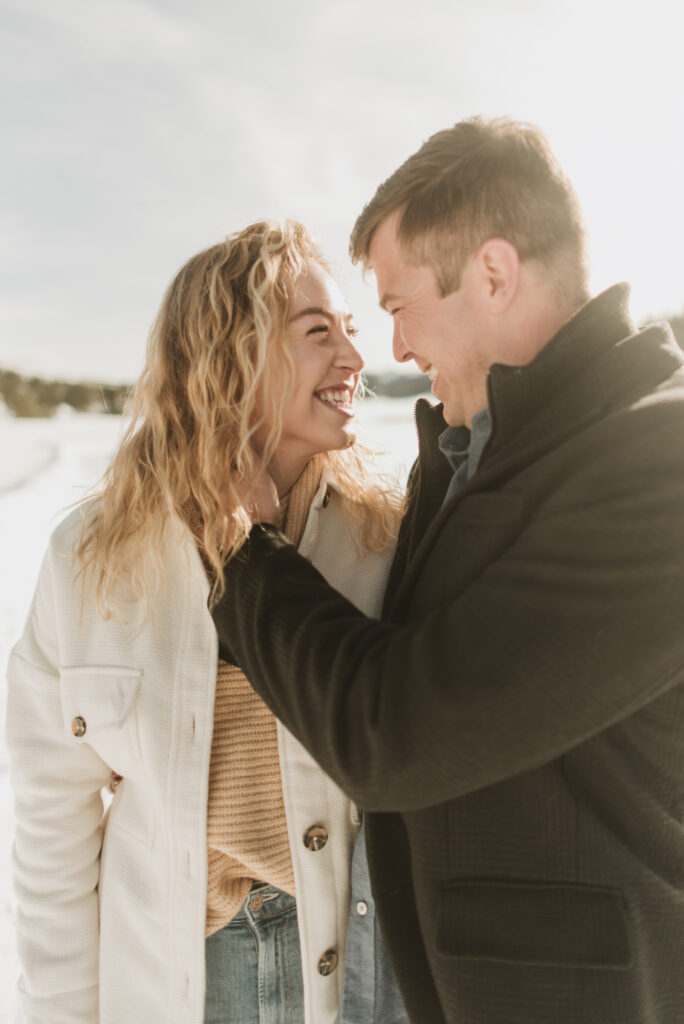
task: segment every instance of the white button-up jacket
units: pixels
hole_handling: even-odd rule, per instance
[[[207,797],[217,660],[217,638],[207,607],[208,586],[197,550],[183,527],[170,528],[165,560],[165,584],[143,628],[132,603],[130,621],[100,618],[92,600],[81,603],[71,552],[80,530],[81,510],[76,510],[56,529],[47,551],[24,634],[11,652],[8,676],[7,736],[16,801],[15,881],[24,1024],[202,1024],[204,1012],[204,943],[207,876]],[[356,829],[355,808],[279,722],[278,737],[285,805],[297,893],[307,1024],[333,1024],[343,981],[343,953],[349,902],[349,860]],[[313,502],[299,549],[327,579],[368,615],[378,615],[392,553],[370,554],[356,542],[334,483],[324,480]],[[303,834],[313,824],[323,825],[331,837],[321,850],[309,850]],[[341,956],[338,968],[325,978],[316,969],[320,956],[332,948]],[[113,770],[123,776],[104,820],[102,792]]]

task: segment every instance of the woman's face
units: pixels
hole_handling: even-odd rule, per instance
[[[311,457],[319,452],[348,447],[355,439],[354,416],[354,396],[364,361],[352,342],[355,332],[351,315],[338,286],[322,268],[313,265],[295,281],[286,335],[295,367],[294,390],[284,411],[281,440],[270,470],[281,493],[294,483]],[[256,448],[266,439],[271,424],[265,423],[255,435]]]

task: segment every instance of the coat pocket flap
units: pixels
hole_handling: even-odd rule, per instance
[[[64,730],[77,741],[86,742],[92,736],[102,732],[121,728],[133,706],[139,689],[142,671],[130,668],[103,666],[75,666],[60,669],[61,704],[64,722]]]
[[[437,945],[439,952],[446,956],[534,964],[602,968],[627,968],[631,961],[624,906],[620,890],[586,885],[513,882],[464,881],[443,884],[440,891],[441,903],[438,916]]]

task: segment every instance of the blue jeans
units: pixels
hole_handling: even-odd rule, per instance
[[[302,972],[295,899],[271,886],[263,885],[251,890],[238,914],[223,928],[207,938],[205,945],[206,967],[205,1024],[303,1024],[304,1016]]]

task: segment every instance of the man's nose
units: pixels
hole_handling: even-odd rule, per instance
[[[395,360],[400,363],[406,362],[413,358],[413,354],[405,342],[401,330],[401,325],[395,321],[393,327],[393,337],[392,342],[393,356]]]

